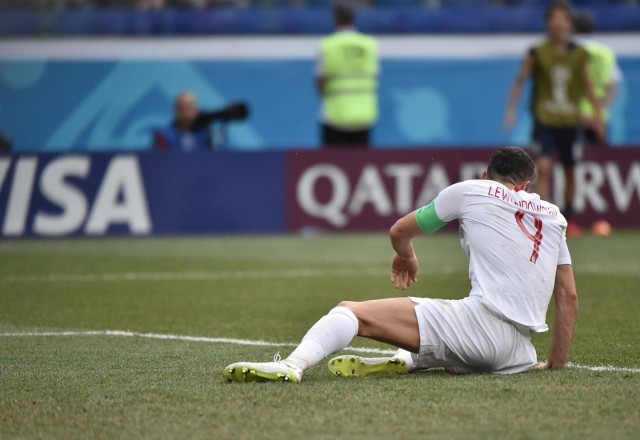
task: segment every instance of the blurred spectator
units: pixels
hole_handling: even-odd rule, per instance
[[[157,150],[181,150],[185,151],[210,150],[214,147],[209,125],[217,121],[224,123],[233,120],[241,120],[246,118],[248,114],[248,107],[242,103],[236,103],[216,111],[202,111],[198,109],[196,96],[191,92],[183,92],[176,98],[174,107],[175,118],[170,125],[164,128],[154,131],[153,136],[153,148]]]
[[[166,7],[165,0],[134,0],[134,7],[139,10],[158,10],[162,9]]]
[[[532,109],[534,121],[533,140],[532,144],[536,154],[536,177],[534,191],[538,193],[542,199],[549,200],[551,193],[550,188],[555,154],[559,157],[563,167],[565,182],[564,205],[563,213],[568,222],[567,234],[576,236],[580,234],[580,228],[573,220],[573,198],[575,190],[574,170],[576,162],[580,158],[574,147],[577,140],[581,121],[580,104],[583,97],[587,95],[595,110],[595,117],[594,129],[600,139],[604,136],[601,122],[601,107],[596,98],[590,78],[588,65],[589,55],[586,49],[575,44],[570,38],[572,26],[572,14],[570,8],[564,3],[553,3],[548,7],[545,17],[547,29],[547,39],[534,47],[527,53],[510,91],[505,118],[505,125],[508,129],[514,124],[516,117],[515,108],[525,81],[531,76],[533,81],[533,92]]]
[[[260,9],[329,7],[335,2],[331,0],[0,0],[0,10],[56,10],[87,8],[100,9],[127,9],[154,10],[166,8],[185,9],[205,9],[221,7],[249,8]],[[547,4],[547,0],[363,0],[351,2],[375,7],[390,8],[416,7],[414,8],[487,7],[504,6],[513,7],[522,6],[543,7]],[[573,0],[573,2],[566,0],[567,4],[595,6],[625,5],[634,6],[640,5],[640,0]]]
[[[256,1],[244,0],[0,0],[0,10],[47,10],[51,11],[87,8],[102,9],[123,9],[146,10],[157,10],[166,8],[187,9],[202,9],[222,6],[231,7],[238,7],[259,6]]]
[[[377,78],[379,67],[377,42],[373,37],[362,34],[354,28],[354,13],[352,9],[339,4],[334,10],[335,32],[321,41],[319,55],[317,62],[316,81],[317,89],[323,100],[323,104],[321,120],[322,144],[329,147],[336,146],[368,146],[370,129],[377,119],[378,108],[377,103]]]
[[[9,153],[12,151],[13,143],[10,138],[7,137],[4,133],[0,132],[0,154],[3,153]]]
[[[581,42],[590,54],[589,68],[595,94],[602,107],[602,118],[599,122],[595,120],[595,110],[588,100],[583,98],[581,106],[582,123],[585,129],[585,138],[588,143],[593,144],[598,142],[595,128],[599,123],[604,125],[608,122],[610,106],[616,94],[619,84],[622,79],[622,74],[617,62],[615,54],[608,46],[582,37]],[[584,11],[574,14],[574,30],[576,34],[590,35],[595,30],[595,20],[592,14]]]

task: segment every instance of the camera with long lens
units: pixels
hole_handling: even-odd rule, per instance
[[[243,120],[247,118],[249,114],[249,110],[247,105],[243,102],[236,102],[218,111],[218,115],[217,120],[226,122],[229,121],[239,120]]]

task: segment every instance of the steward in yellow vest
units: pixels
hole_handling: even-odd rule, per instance
[[[601,122],[606,125],[609,119],[609,110],[617,92],[618,86],[622,79],[622,73],[618,65],[615,53],[608,47],[595,41],[583,40],[582,43],[589,54],[589,69],[595,95],[602,107]],[[594,107],[587,98],[583,97],[580,107],[581,116],[585,137],[588,143],[598,143],[597,135],[594,128],[596,124]],[[595,28],[595,18],[589,12],[583,11],[575,14],[573,19],[574,25],[575,34],[591,34]]]
[[[360,33],[353,28],[353,11],[343,6],[337,6],[333,12],[337,28],[336,32],[322,39],[317,67],[317,88],[323,100],[322,119],[322,145],[327,146],[367,146],[369,142],[369,133],[378,116],[377,92],[378,56],[377,42],[373,37]]]

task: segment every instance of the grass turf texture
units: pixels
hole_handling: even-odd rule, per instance
[[[285,356],[292,348],[101,336],[11,337],[0,336],[0,438],[199,438],[214,439],[309,438],[412,438],[640,438],[640,373],[598,372],[574,369],[507,376],[449,376],[438,370],[399,377],[336,378],[322,365],[306,373],[302,384],[227,384],[220,374],[225,365],[237,361],[269,361],[278,349]],[[359,300],[399,295],[387,281],[391,252],[385,235],[333,235],[304,239],[296,237],[252,237],[124,240],[0,241],[0,333],[73,330],[117,330],[288,342],[297,342],[309,326],[341,299]],[[570,241],[581,303],[571,360],[580,364],[640,368],[639,232],[618,232],[607,238],[586,237]],[[463,297],[469,289],[465,259],[454,234],[441,234],[417,240],[416,247],[421,263],[419,282],[409,292],[414,295],[453,298]],[[533,339],[541,358],[546,357],[550,338],[546,334]],[[389,346],[357,338],[353,345],[381,348]],[[151,273],[146,279],[95,276]]]

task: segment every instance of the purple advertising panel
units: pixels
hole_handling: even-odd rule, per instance
[[[286,161],[286,228],[291,231],[312,228],[331,230],[376,230],[389,228],[397,218],[431,201],[441,189],[456,182],[479,177],[485,167],[492,149],[468,149],[374,150],[326,151],[288,153]],[[640,150],[631,148],[594,148],[586,150],[584,158],[576,168],[576,193],[573,201],[577,221],[586,226],[599,219],[606,219],[615,227],[640,227]],[[552,190],[552,201],[562,207],[564,181],[561,167],[556,165]]]

